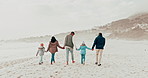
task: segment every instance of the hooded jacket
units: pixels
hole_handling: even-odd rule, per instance
[[[92,50],[91,49],[91,48],[86,47],[88,46],[82,46],[82,44],[78,50],[77,48],[78,51],[81,50],[81,54],[86,54],[86,49]]]
[[[97,36],[99,37],[96,37],[96,40],[95,38],[92,48],[93,50],[96,45],[96,49],[104,49],[105,43],[105,38],[101,36]]]
[[[38,47],[38,52],[40,56],[43,56],[45,51],[45,48],[43,46],[39,46],[41,47]]]
[[[63,48],[59,45],[58,41],[57,41],[53,43],[51,42],[49,43],[47,51],[51,52],[49,53],[54,53],[58,52],[58,48],[57,47],[61,48],[61,49]]]

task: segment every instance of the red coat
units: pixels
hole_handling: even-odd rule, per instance
[[[51,42],[49,43],[47,51],[51,52],[49,53],[54,53],[58,52],[58,48],[57,47],[61,48],[61,49],[63,48],[59,45],[58,41],[57,41],[53,43]]]

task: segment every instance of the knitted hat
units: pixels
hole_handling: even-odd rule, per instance
[[[41,42],[40,46],[44,46],[43,42],[42,44]]]
[[[85,44],[84,40],[82,43],[83,44]]]

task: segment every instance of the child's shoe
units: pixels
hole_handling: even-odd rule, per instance
[[[99,62],[94,63],[97,65],[98,63]]]
[[[51,64],[52,66],[52,61]]]
[[[85,65],[85,62],[82,64]]]
[[[72,61],[72,63],[75,63],[75,61]]]

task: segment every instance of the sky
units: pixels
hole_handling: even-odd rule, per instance
[[[71,31],[80,30],[90,29],[94,27],[95,26],[99,26],[104,25],[113,21],[129,17],[130,16],[135,14],[144,12],[148,12],[148,4],[147,6],[148,0],[0,0],[0,40],[13,39],[21,38],[26,37],[35,36],[54,35],[60,33]]]

